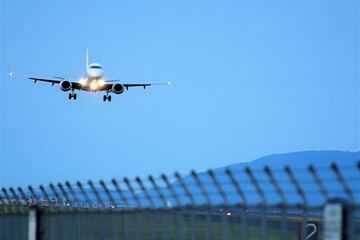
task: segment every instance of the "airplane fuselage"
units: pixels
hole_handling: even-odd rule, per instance
[[[87,69],[86,74],[89,80],[90,79],[100,79],[102,78],[104,73],[101,65],[96,63],[92,63],[94,64],[90,64]]]
[[[86,73],[79,82],[81,83],[81,89],[87,91],[91,91],[95,92],[96,91],[100,88],[99,87],[103,86],[105,83],[103,79],[104,72],[102,67],[100,64],[96,63],[89,64],[86,70]]]

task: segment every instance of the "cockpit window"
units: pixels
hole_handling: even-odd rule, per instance
[[[88,67],[91,69],[102,69],[102,67],[97,65],[93,65],[93,66]]]

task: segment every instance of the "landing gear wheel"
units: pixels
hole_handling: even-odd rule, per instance
[[[69,93],[69,100],[71,100],[73,98],[75,101],[77,97],[77,94],[75,93]]]
[[[111,96],[107,94],[103,96],[103,101],[105,102],[107,99],[110,103],[111,101]]]

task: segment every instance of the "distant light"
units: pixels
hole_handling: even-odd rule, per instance
[[[11,73],[8,74],[11,76],[13,76],[15,74],[11,72]]]
[[[168,85],[171,85],[171,81],[168,81]]]
[[[229,212],[228,211],[227,216],[231,216],[232,214],[233,213]]]

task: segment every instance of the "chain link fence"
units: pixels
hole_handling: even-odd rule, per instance
[[[0,206],[0,239],[158,239],[323,239],[360,239],[360,161],[346,164],[317,167],[310,165],[306,168],[293,169],[289,166],[279,169],[268,167],[253,169],[248,167],[235,169],[231,168],[212,170],[202,173],[191,172],[187,177],[176,173],[170,176],[164,175],[157,177],[150,176],[145,179],[138,178],[131,180],[127,178],[95,182],[60,183],[47,186],[1,189]]]

